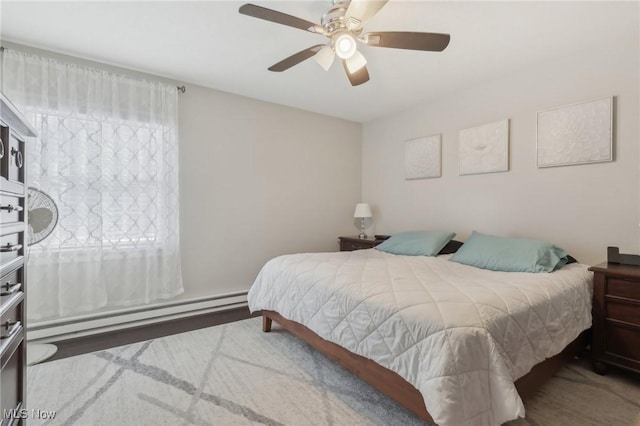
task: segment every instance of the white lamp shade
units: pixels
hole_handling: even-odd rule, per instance
[[[334,60],[335,54],[330,46],[324,46],[318,51],[314,57],[315,61],[326,71],[328,71],[332,64]]]
[[[354,213],[354,218],[368,218],[372,217],[372,213],[370,207],[368,203],[358,203],[356,206]]]
[[[367,62],[363,55],[358,51],[356,50],[353,55],[349,58],[345,60],[347,68],[350,74],[353,74],[359,70],[364,66],[365,66]]]

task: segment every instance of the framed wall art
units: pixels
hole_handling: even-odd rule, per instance
[[[613,97],[609,97],[571,105],[559,107],[537,113],[537,168],[613,161]]]
[[[505,172],[509,170],[509,119],[494,122],[471,128],[459,131],[459,174],[464,175],[490,173],[499,172]]]
[[[405,142],[405,179],[408,180],[432,178],[436,178],[441,176],[441,134],[410,140]]]

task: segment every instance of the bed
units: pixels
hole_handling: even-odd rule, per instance
[[[249,293],[248,300],[251,311],[263,311],[263,331],[269,331],[273,320],[384,392],[427,421],[441,426],[480,425],[496,425],[525,415],[522,399],[532,392],[568,358],[572,357],[580,344],[580,337],[591,325],[592,276],[585,265],[575,263],[548,274],[490,271],[449,261],[449,256],[402,256],[369,249],[350,252],[298,254],[281,256],[271,260],[263,267]]]

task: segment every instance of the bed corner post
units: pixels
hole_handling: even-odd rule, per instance
[[[272,319],[267,316],[267,313],[263,312],[262,314],[263,320],[263,327],[262,325],[263,332],[269,332],[271,331],[272,323]]]

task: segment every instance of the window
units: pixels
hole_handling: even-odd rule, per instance
[[[180,267],[177,114],[177,91],[175,86],[126,76],[6,49],[3,54],[3,90],[34,125],[39,137],[27,143],[27,176],[29,184],[49,194],[57,204],[59,212],[58,225],[49,237],[31,247],[29,261],[30,289],[28,313],[29,320],[52,319],[89,312],[108,306],[129,306],[175,296],[183,291]]]

